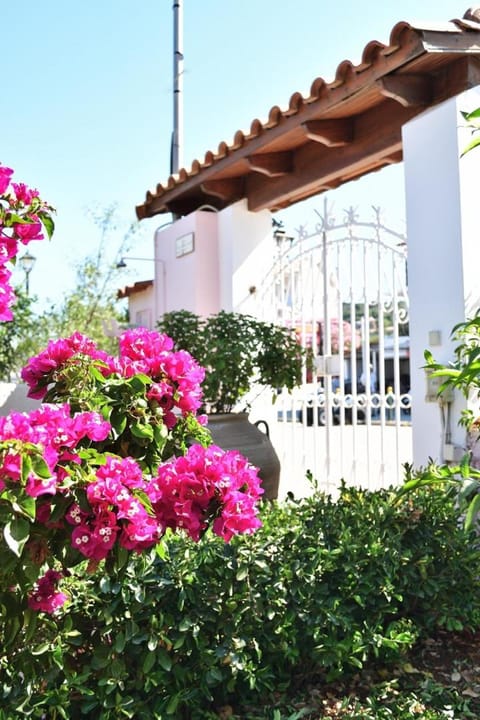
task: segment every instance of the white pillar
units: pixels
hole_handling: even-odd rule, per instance
[[[267,210],[253,213],[248,210],[246,201],[242,200],[218,213],[218,232],[220,301],[221,309],[255,315],[255,290],[264,278],[267,271],[271,268],[274,251],[274,243],[272,235],[271,213]]]
[[[478,189],[480,170],[480,148],[460,159],[461,153],[471,137],[459,112],[470,111],[480,105],[480,91],[477,87],[443,103],[410,121],[403,129],[403,146],[405,175],[408,252],[408,273],[410,308],[411,373],[413,444],[413,461],[415,466],[425,465],[430,457],[438,461],[444,461],[444,437],[441,412],[437,403],[426,401],[424,349],[430,348],[436,360],[445,363],[453,359],[454,344],[449,337],[453,326],[471,316],[479,306],[480,228]],[[456,392],[450,421],[453,445],[465,448],[465,430],[457,425],[461,410],[466,407],[466,400]]]

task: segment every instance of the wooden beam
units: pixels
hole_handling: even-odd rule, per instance
[[[311,140],[322,144],[328,147],[340,147],[349,144],[353,139],[353,131],[354,125],[352,117],[347,119],[323,120],[312,120],[301,123],[307,137]]]
[[[242,177],[234,177],[215,180],[209,180],[205,181],[200,184],[200,189],[207,195],[216,197],[223,201],[228,202],[233,201],[242,195],[244,185],[244,181]]]
[[[392,101],[388,101],[356,117],[355,126],[355,141],[335,151],[318,143],[310,142],[298,148],[295,157],[295,170],[291,175],[272,179],[267,183],[253,173],[247,178],[246,189],[249,210],[256,211],[274,206],[277,207],[286,202],[291,203],[312,195],[324,189],[344,182],[346,178],[368,173],[382,165],[401,158],[402,142],[401,127],[418,113],[417,109],[400,107]]]
[[[274,152],[250,155],[247,160],[251,170],[258,172],[269,177],[277,177],[285,175],[293,171],[293,153],[289,151],[284,152]]]
[[[433,84],[429,77],[420,75],[389,75],[375,81],[381,93],[385,97],[390,98],[401,104],[404,107],[416,107],[428,105],[432,99]]]

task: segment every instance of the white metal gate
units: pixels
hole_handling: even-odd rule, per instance
[[[269,414],[272,438],[282,463],[281,491],[303,494],[309,490],[302,480],[309,469],[321,488],[334,493],[342,478],[348,483],[374,488],[398,483],[402,475],[402,464],[411,461],[410,394],[406,238],[383,225],[379,208],[374,207],[372,222],[360,222],[353,207],[344,212],[341,222],[337,223],[325,201],[323,213],[317,212],[317,220],[313,233],[301,226],[293,238],[278,228],[274,233],[274,263],[257,295],[263,318],[293,328],[304,346],[312,348],[316,370],[310,374],[305,370],[303,385],[291,394],[282,393]]]

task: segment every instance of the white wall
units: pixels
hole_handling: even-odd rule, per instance
[[[215,313],[221,309],[255,314],[255,293],[250,290],[259,286],[262,279],[272,264],[273,246],[270,211],[248,212],[246,201],[241,201],[219,212],[197,211],[174,222],[171,226],[157,231],[155,235],[155,256],[156,260],[155,299],[157,317],[170,310],[187,309],[204,316]],[[176,243],[178,238],[194,232],[194,251],[180,258],[176,257]]]
[[[38,408],[41,404],[40,400],[35,400],[27,397],[28,387],[22,383],[18,384],[14,383],[0,382],[0,415],[5,416],[12,412],[29,412]]]
[[[250,292],[250,288],[258,287],[272,263],[274,248],[272,233],[271,214],[267,209],[256,213],[248,211],[246,200],[242,200],[218,213],[218,235],[220,282],[220,306],[224,310],[255,314],[255,294]]]
[[[156,321],[154,287],[152,284],[151,286],[141,291],[132,293],[128,298],[129,318],[130,324],[143,326],[149,329],[155,329]]]
[[[209,211],[197,211],[176,221],[166,229],[157,230],[154,241],[155,253],[155,297],[157,318],[167,311],[186,309],[201,315],[206,315],[217,312],[219,308],[219,279],[217,225],[217,214]],[[191,233],[194,235],[194,251],[177,258],[176,248],[177,240]]]
[[[480,150],[458,159],[471,136],[462,125],[460,110],[468,111],[480,105],[480,88],[475,88],[418,116],[404,127],[403,132],[406,196],[410,312],[412,416],[414,465],[425,465],[428,459],[443,460],[443,441],[441,416],[438,404],[425,402],[424,350],[429,347],[429,332],[440,331],[442,344],[430,348],[438,361],[445,363],[453,359],[453,344],[449,336],[453,326],[471,316],[479,305],[480,287],[478,272],[480,265],[480,225],[478,215],[478,188],[480,161]],[[461,410],[467,402],[456,392],[451,425],[453,444],[465,447],[465,431],[457,425]]]

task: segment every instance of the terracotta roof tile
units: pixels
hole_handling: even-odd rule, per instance
[[[296,91],[291,95],[285,110],[276,105],[270,108],[266,121],[252,120],[249,131],[237,130],[231,143],[221,140],[216,151],[208,149],[203,160],[194,159],[190,169],[184,168],[156,186],[155,192],[147,192],[145,202],[135,208],[140,219],[164,212],[186,214],[207,203],[220,209],[243,197],[247,198],[250,209],[257,210],[265,207],[276,210],[393,162],[401,161],[401,125],[424,109],[480,82],[479,57],[480,23],[473,12],[467,12],[464,18],[448,22],[412,24],[401,21],[392,28],[388,45],[372,40],[365,45],[359,65],[345,59],[337,67],[334,80],[328,84],[321,76],[314,79],[307,97]],[[369,124],[385,136],[385,144],[375,145],[376,136],[369,139]],[[343,149],[344,160],[333,154],[338,146]],[[476,55],[476,65],[470,61]]]
[[[153,280],[145,280],[143,281],[137,281],[132,285],[123,287],[117,291],[117,299],[121,299],[126,298],[143,291],[153,286]]]

